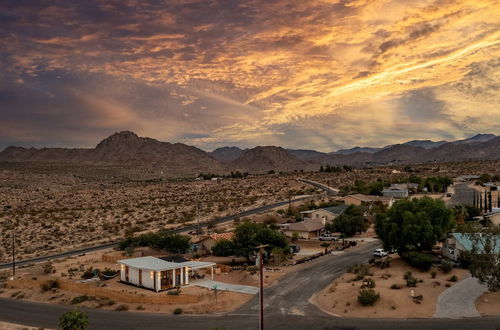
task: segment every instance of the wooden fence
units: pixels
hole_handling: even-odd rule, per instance
[[[183,294],[177,295],[169,295],[165,292],[159,293],[153,295],[141,294],[135,294],[119,291],[104,287],[93,286],[96,284],[78,283],[70,282],[59,280],[61,290],[75,293],[109,299],[118,302],[129,303],[152,304],[185,304],[196,303],[200,301],[200,297],[196,295]],[[27,289],[39,289],[44,280],[17,280],[9,282],[9,285],[14,288]]]

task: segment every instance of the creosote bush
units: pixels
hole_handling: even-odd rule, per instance
[[[58,280],[47,280],[40,284],[40,288],[44,291],[48,291],[54,289],[58,289],[60,286],[60,284]]]
[[[380,295],[372,289],[361,289],[358,294],[358,302],[363,306],[370,306],[374,305],[376,301],[380,298]]]
[[[443,262],[440,266],[440,270],[444,273],[450,273],[453,268],[453,264],[449,262]]]

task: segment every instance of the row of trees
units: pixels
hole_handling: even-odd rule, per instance
[[[369,182],[362,180],[356,180],[352,186],[347,185],[340,187],[340,192],[342,195],[346,195],[350,193],[357,193],[369,195],[382,195],[382,190],[386,187],[390,186],[393,183],[416,183],[418,186],[415,192],[422,192],[426,188],[428,192],[435,193],[442,193],[446,192],[448,186],[450,186],[453,182],[452,178],[439,176],[435,177],[421,177],[412,175],[408,177],[396,180],[386,180],[378,179],[377,181]]]
[[[325,229],[330,232],[338,232],[342,233],[346,237],[350,237],[356,234],[364,231],[368,228],[369,224],[364,214],[365,212],[365,208],[360,206],[350,205],[343,213],[336,217],[334,221],[326,225]]]
[[[128,237],[118,243],[118,248],[121,250],[125,250],[130,248],[141,247],[150,247],[157,250],[162,250],[167,252],[176,253],[184,253],[189,250],[190,246],[190,237],[178,234],[173,234],[166,231],[158,231],[160,232],[143,234],[133,237]]]

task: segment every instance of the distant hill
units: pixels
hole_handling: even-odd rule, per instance
[[[224,163],[228,163],[233,161],[240,157],[247,149],[242,150],[242,149],[232,146],[234,147],[224,147],[216,149],[210,153],[215,159],[219,161]]]
[[[16,147],[9,147],[0,153],[0,161],[21,162],[64,163],[69,163],[95,165],[118,165],[161,168],[173,174],[196,173],[203,171],[215,171],[223,169],[221,164],[207,153],[195,147],[179,143],[174,144],[149,138],[139,137],[134,132],[123,131],[114,134],[103,140],[93,149],[76,149],[56,148],[28,149]]]
[[[374,153],[382,149],[382,148],[365,147],[361,147],[357,146],[356,147],[348,149],[341,149],[335,152],[330,153],[333,154],[349,155],[357,152],[368,153]]]
[[[229,167],[239,170],[254,172],[271,171],[269,170],[280,171],[289,171],[305,169],[316,169],[317,167],[305,161],[300,159],[283,148],[282,147],[268,146],[260,146],[253,148],[246,151],[237,159],[229,164]]]
[[[63,164],[114,165],[129,167],[162,169],[169,176],[190,175],[202,172],[225,173],[235,170],[253,172],[311,170],[318,170],[321,165],[330,165],[371,166],[387,164],[409,164],[416,163],[500,159],[500,137],[492,134],[479,134],[470,138],[450,142],[425,140],[414,140],[381,148],[357,147],[329,153],[300,149],[286,149],[276,146],[261,146],[243,150],[237,147],[227,147],[219,148],[209,153],[195,147],[179,143],[162,142],[151,138],[141,137],[132,132],[122,131],[105,138],[94,148],[27,148],[11,146],[0,152],[0,162],[63,163]]]
[[[438,141],[424,140],[413,140],[404,143],[402,144],[414,147],[420,147],[426,149],[430,149],[438,147],[448,142],[443,140],[442,141]]]

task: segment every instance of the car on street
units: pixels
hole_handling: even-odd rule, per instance
[[[384,257],[388,255],[388,252],[383,249],[375,249],[373,255],[376,257]]]

